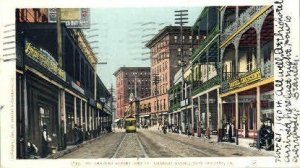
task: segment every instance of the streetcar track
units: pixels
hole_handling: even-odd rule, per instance
[[[138,135],[137,134],[136,132],[136,138],[141,149],[145,157],[145,158],[149,158],[149,157],[146,152],[142,144]]]
[[[139,148],[139,149],[142,153],[145,158],[149,158],[149,157],[145,150],[137,133],[125,133],[125,134],[121,142],[118,146],[117,149],[112,157],[113,158],[118,158],[118,155],[122,152],[120,152],[123,148],[123,150],[127,148],[126,147],[129,148],[126,145],[126,143],[129,143],[124,141],[128,141],[132,139],[129,138],[134,138],[131,140],[135,139],[137,143],[136,144]],[[136,151],[134,152],[130,152],[132,153],[139,153]],[[125,142],[125,146],[124,145]],[[138,156],[137,158],[139,158]]]
[[[112,158],[116,158],[116,157],[120,150],[122,146],[122,143],[123,145],[125,138],[126,140],[127,135],[126,132],[121,142],[117,148],[117,149],[113,156],[112,157]]]

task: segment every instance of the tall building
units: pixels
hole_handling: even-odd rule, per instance
[[[95,72],[96,68],[97,59],[92,51],[90,46],[81,30],[69,28],[63,22],[61,25],[61,38],[63,42],[61,55],[59,56],[56,33],[59,31],[55,23],[41,23],[36,19],[37,22],[31,22],[32,16],[26,18],[16,15],[16,65],[16,112],[17,158],[29,158],[26,149],[28,141],[34,144],[40,149],[37,154],[41,156],[46,156],[42,148],[42,136],[41,131],[47,127],[47,132],[52,139],[50,152],[54,152],[65,149],[69,145],[73,145],[77,143],[73,132],[76,124],[82,130],[84,135],[89,132],[92,136],[84,136],[84,140],[96,137],[103,132],[104,128],[109,128],[112,122],[111,109],[108,105],[111,95]],[[23,9],[26,11],[35,11],[35,9]],[[16,13],[23,10],[17,8]]]
[[[133,95],[135,99],[139,99],[147,97],[151,96],[150,95],[150,68],[148,67],[121,67],[113,74],[116,78],[116,111],[117,117],[124,117],[125,115],[125,105],[130,102],[129,98],[131,93]]]
[[[151,96],[153,96],[151,106],[151,120],[153,125],[163,122],[166,116],[169,111],[169,100],[168,91],[172,84],[175,73],[180,69],[177,65],[180,54],[180,26],[166,26],[145,45],[150,49],[151,71]],[[198,41],[198,37],[192,35],[191,27],[183,27],[182,33],[183,33],[182,39],[183,47],[184,61],[189,62],[191,54],[192,49],[197,45]]]

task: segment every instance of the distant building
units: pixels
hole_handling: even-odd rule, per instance
[[[48,9],[46,8],[19,8],[21,9],[16,9],[16,21],[19,22],[31,22],[29,23],[38,22],[48,22]]]
[[[163,121],[169,111],[169,100],[168,91],[172,84],[175,73],[181,68],[177,66],[180,54],[180,26],[166,26],[147,43],[146,47],[150,48],[151,72],[151,96],[153,96],[151,103],[151,114],[152,112],[151,120],[154,125]],[[198,43],[198,37],[192,35],[191,27],[183,27],[183,47],[184,61],[189,63],[190,56],[192,52],[192,49],[196,47]],[[157,86],[155,85],[154,80],[155,76],[158,76]],[[156,94],[156,87],[158,92]]]
[[[129,103],[129,98],[130,94],[133,94],[134,98],[137,99],[145,98],[150,96],[150,67],[121,67],[121,68],[117,70],[114,74],[116,78],[116,113],[117,117],[124,117],[125,111],[125,104]]]

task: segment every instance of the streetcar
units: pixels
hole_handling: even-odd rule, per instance
[[[131,132],[136,132],[136,121],[135,117],[131,116],[129,116],[125,118],[125,127],[126,133],[131,133],[129,132],[133,133]]]

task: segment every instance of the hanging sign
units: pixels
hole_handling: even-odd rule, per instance
[[[88,8],[61,8],[61,22],[65,23],[68,28],[90,28],[90,9]],[[57,20],[57,8],[49,8],[48,11],[48,22],[51,23],[55,23]]]

